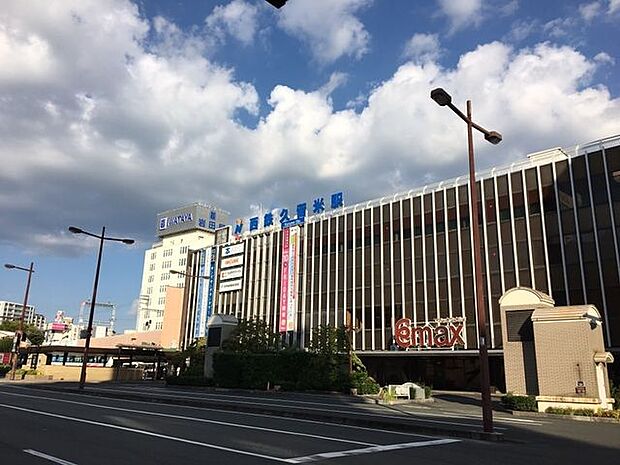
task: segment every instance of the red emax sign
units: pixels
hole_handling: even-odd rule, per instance
[[[402,348],[406,349],[410,347],[440,347],[438,348],[452,347],[455,345],[464,345],[463,334],[463,321],[438,321],[435,326],[427,324],[420,326],[411,326],[411,320],[407,318],[403,318],[396,322],[395,331],[395,339],[397,344]]]

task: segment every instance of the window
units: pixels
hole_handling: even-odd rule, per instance
[[[152,294],[152,287],[148,287],[146,291],[147,296],[148,295]]]
[[[160,297],[158,300],[158,305],[164,305],[165,303],[165,297]]]
[[[149,269],[149,271],[154,271],[155,269],[155,263],[151,263],[153,264],[150,264]]]
[[[154,280],[154,275],[149,275],[148,279],[148,283],[152,283]]]
[[[161,285],[159,291],[161,293],[165,293],[166,289],[166,285]]]
[[[188,250],[189,250],[189,246],[185,246],[180,248],[180,254],[187,254]]]
[[[186,264],[187,259],[185,258],[183,258],[179,260],[179,266],[185,266]]]
[[[157,253],[155,252],[151,252],[151,257],[150,255],[151,260],[155,260],[157,255]]]
[[[172,256],[173,252],[173,250],[172,249],[168,249],[163,252],[163,257],[168,257]]]

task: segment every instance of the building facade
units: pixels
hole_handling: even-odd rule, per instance
[[[4,301],[0,301],[0,323],[6,321],[19,321],[22,313],[23,303],[19,303]],[[44,315],[36,313],[34,306],[27,305],[24,317],[24,323],[33,325],[39,329],[44,330],[46,326],[46,319]]]
[[[166,297],[166,290],[167,286],[184,287],[185,280],[183,276],[170,273],[170,270],[186,271],[188,251],[206,247],[214,243],[215,230],[228,222],[228,213],[218,208],[208,205],[197,203],[191,205],[163,212],[158,214],[156,232],[159,239],[151,248],[146,250],[145,254],[136,325],[136,331],[160,331],[163,326]]]
[[[478,337],[471,217],[467,175],[459,178],[305,218],[303,224],[283,229],[277,226],[242,235],[224,246],[216,246],[217,269],[211,280],[215,288],[213,311],[243,318],[264,318],[279,332],[285,320],[287,337],[303,348],[309,343],[313,329],[320,325],[350,326],[354,348],[380,381],[433,378],[435,387],[467,387],[477,383],[477,345]],[[620,309],[615,305],[620,299],[620,136],[570,148],[557,148],[529,155],[524,161],[478,174],[479,202],[474,211],[479,215],[485,303],[489,329],[492,376],[499,387],[503,381],[501,358],[502,342],[499,299],[504,292],[518,286],[534,288],[551,296],[557,305],[594,304],[602,316],[605,341],[611,352],[620,352]],[[402,351],[395,343],[397,321],[408,318],[412,327],[435,327],[444,323],[462,325],[462,340],[448,348],[426,343]],[[236,285],[222,278],[222,273],[230,273],[223,250],[237,246]],[[189,300],[188,313],[195,311],[198,296],[195,292]],[[191,265],[196,272],[203,265],[197,252]]]

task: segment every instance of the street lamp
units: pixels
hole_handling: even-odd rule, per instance
[[[23,304],[20,317],[18,330],[14,336],[14,341],[12,351],[12,365],[10,377],[11,381],[15,379],[15,373],[19,354],[19,350],[23,336],[24,319],[27,306],[30,286],[32,273],[34,273],[34,264],[32,261],[29,268],[26,268],[10,264],[4,264],[5,268],[10,269],[15,269],[27,272],[28,276]]]
[[[121,242],[125,244],[130,245],[136,242],[132,239],[105,237],[105,225],[102,229],[101,235],[94,234],[73,226],[71,226],[67,229],[74,234],[83,234],[100,239],[95,277],[92,296],[85,344],[79,384],[79,389],[83,391],[86,378],[87,359],[90,346],[90,342],[92,331],[92,326],[97,293],[103,247],[104,241],[112,241]]]
[[[276,8],[279,9],[286,4],[287,0],[265,0],[269,3]]]
[[[170,270],[170,273],[173,274],[191,278],[199,278],[207,280],[211,279],[210,278],[210,276],[200,275],[194,275],[190,274],[180,271],[174,270]]]
[[[495,145],[502,141],[502,135],[495,131],[489,131],[472,121],[471,101],[467,99],[467,115],[463,114],[457,107],[453,105],[451,96],[442,88],[432,89],[430,96],[439,106],[447,106],[462,119],[466,122],[467,126],[469,161],[469,177],[472,218],[473,239],[477,308],[479,339],[478,345],[479,349],[483,422],[483,430],[488,433],[493,432],[493,418],[490,391],[490,384],[488,350],[488,335],[482,277],[478,211],[478,198],[476,186],[474,154],[472,127],[483,133],[487,141]]]

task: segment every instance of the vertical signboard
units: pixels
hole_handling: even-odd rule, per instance
[[[213,310],[213,301],[215,285],[216,275],[217,257],[219,248],[215,246],[209,249],[211,251],[209,267],[209,277],[208,286],[207,301],[206,316],[205,323],[209,319],[212,314]]]
[[[282,239],[282,260],[281,264],[280,309],[280,317],[279,332],[287,332],[288,301],[289,269],[289,252],[290,228],[287,228],[282,231],[283,238]]]
[[[295,226],[290,228],[289,247],[289,265],[288,269],[289,277],[288,281],[287,318],[287,331],[294,331],[296,327],[297,306],[298,286],[298,257],[300,234],[300,228]]]
[[[203,278],[198,278],[197,287],[197,297],[195,318],[194,325],[194,338],[204,337],[205,333],[207,306],[208,281]],[[206,267],[209,265],[211,254],[211,248],[201,250],[199,256],[199,276],[205,276]]]
[[[282,248],[281,285],[280,319],[279,332],[295,331],[296,326],[297,298],[298,292],[298,281],[297,276],[298,272],[300,231],[298,225],[282,230],[283,237]]]

